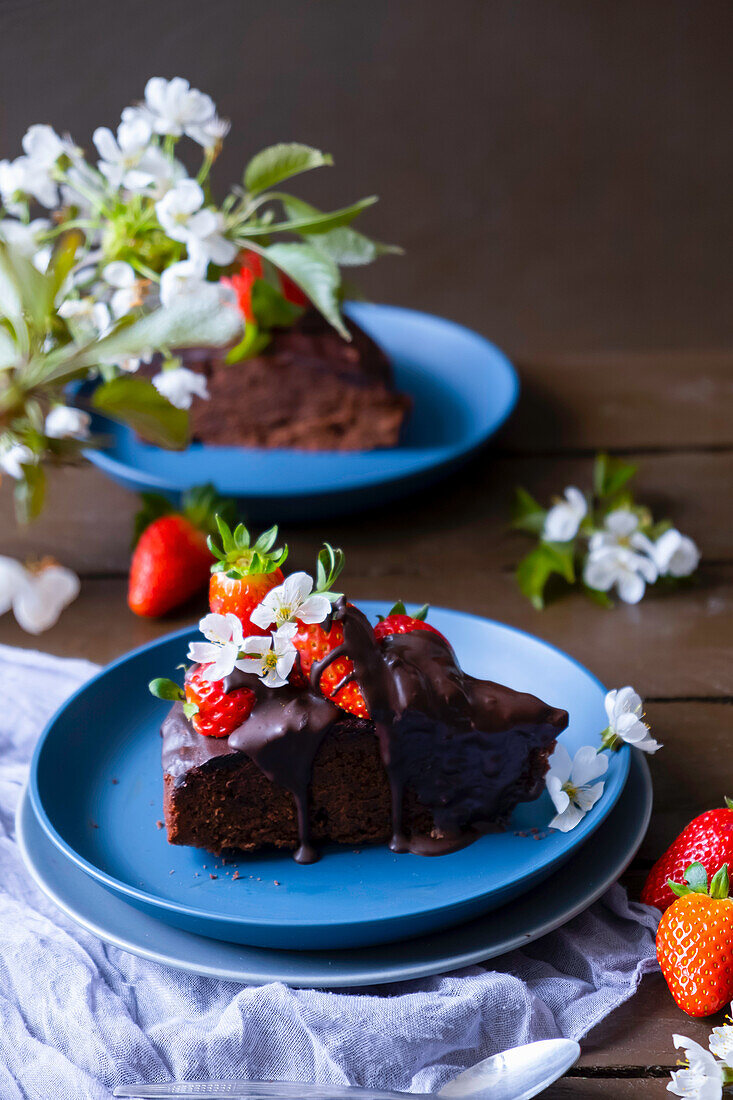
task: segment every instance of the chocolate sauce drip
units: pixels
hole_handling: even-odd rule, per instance
[[[246,685],[257,697],[250,717],[225,740],[196,735],[177,703],[163,725],[163,768],[182,783],[188,770],[227,753],[245,752],[270,780],[292,792],[297,810],[300,844],[294,858],[303,863],[318,858],[310,842],[308,795],[314,761],[325,734],[345,713],[321,695],[317,687],[326,668],[341,657],[349,658],[354,668],[339,682],[337,690],[353,680],[359,684],[373,722],[392,795],[392,850],[439,855],[465,846],[487,831],[501,826],[518,801],[532,800],[541,792],[543,775],[528,772],[533,749],[548,750],[568,722],[567,712],[551,707],[531,695],[466,675],[458,666],[453,651],[443,637],[428,631],[389,636],[378,642],[366,617],[342,597],[333,609],[332,620],[343,624],[344,642],[311,667],[309,686],[269,689],[255,677],[236,670],[224,681],[227,692]],[[406,837],[403,828],[403,799],[407,789],[433,814],[434,830],[432,837]]]

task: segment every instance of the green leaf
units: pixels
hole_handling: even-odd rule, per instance
[[[291,278],[309,298],[316,307],[345,340],[350,340],[351,336],[345,326],[340,314],[337,295],[340,283],[339,268],[327,257],[310,244],[290,243],[277,243],[262,250],[267,259]]]
[[[343,570],[345,562],[344,552],[338,548],[333,548],[328,542],[324,544],[318,555],[317,560],[316,582],[315,591],[326,595],[334,602],[340,597],[341,593],[332,592],[332,587]]]
[[[582,588],[585,594],[595,603],[599,606],[605,609],[612,609],[614,605],[613,601],[610,597],[607,592],[597,589],[592,588],[583,582]]]
[[[155,445],[170,449],[183,449],[187,445],[189,420],[187,412],[174,406],[160,394],[152,383],[143,378],[126,376],[113,379],[98,386],[93,395],[92,402],[95,409],[114,420],[129,425],[145,440]]]
[[[252,309],[260,329],[267,330],[277,327],[289,327],[303,314],[303,308],[295,305],[287,300],[276,288],[263,279],[256,279],[253,285],[251,297]]]
[[[79,229],[66,230],[59,236],[55,242],[47,270],[47,275],[51,283],[51,300],[55,302],[57,296],[74,265],[78,250],[84,242],[84,236]]]
[[[225,364],[230,365],[258,355],[269,343],[271,338],[269,333],[261,333],[258,325],[248,320],[242,340],[228,351],[225,357]]]
[[[637,466],[625,462],[621,459],[612,457],[605,453],[599,453],[595,461],[593,474],[594,492],[600,499],[612,496],[619,492],[635,475],[637,471]]]
[[[23,477],[15,483],[14,493],[16,517],[20,524],[27,524],[36,518],[42,511],[45,499],[46,485],[46,478],[44,468],[40,465],[22,465]]]
[[[708,877],[705,868],[701,863],[696,861],[689,865],[685,873],[684,878],[688,886],[693,892],[704,893],[708,893]]]
[[[241,234],[248,238],[253,238],[270,235],[276,232],[291,232],[301,234],[320,235],[347,225],[352,221],[364,210],[378,201],[377,196],[370,196],[349,206],[330,213],[320,214],[264,225],[244,225],[241,230]]]
[[[514,499],[511,511],[511,523],[513,527],[531,534],[540,535],[543,529],[547,512],[527,491],[520,487],[516,487]]]
[[[728,868],[727,863],[723,865],[714,876],[711,882],[709,891],[710,897],[719,900],[728,898],[729,894],[729,881]]]
[[[386,254],[403,254],[404,249],[372,240],[363,234],[349,227],[343,226],[324,232],[322,228],[318,231],[315,245],[339,266],[361,266],[373,262],[378,256]],[[283,203],[290,219],[319,216],[321,212],[304,201],[289,196],[283,199]]]
[[[199,708],[198,704],[192,701],[188,701],[183,703],[183,711],[186,718],[190,720],[193,716],[199,712]]]
[[[151,694],[160,699],[168,701],[182,701],[186,698],[183,688],[178,684],[167,678],[156,678],[149,683],[149,690]]]
[[[521,591],[530,601],[537,610],[542,609],[544,605],[544,594],[547,583],[552,575],[559,575],[571,585],[575,580],[574,557],[574,543],[556,543],[542,542],[520,562],[516,572],[516,578]]]
[[[333,159],[329,154],[325,154],[314,148],[300,143],[280,143],[263,149],[251,159],[245,170],[244,177],[244,186],[254,196],[293,176],[320,167],[333,165]]]
[[[727,796],[724,798],[725,804],[728,809],[733,810],[733,799],[731,799]]]
[[[9,368],[17,364],[20,358],[19,350],[11,334],[0,320],[0,370]]]

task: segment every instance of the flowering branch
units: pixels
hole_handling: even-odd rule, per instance
[[[595,460],[592,492],[588,495],[571,485],[549,509],[544,509],[525,489],[516,489],[512,518],[513,527],[538,537],[539,543],[519,564],[516,575],[520,589],[538,610],[544,606],[546,589],[551,579],[559,577],[569,586],[580,586],[595,602],[607,607],[613,606],[609,594],[614,588],[622,602],[634,604],[641,600],[648,585],[672,585],[695,572],[700,559],[700,552],[692,539],[681,534],[670,521],[654,522],[649,509],[635,503],[629,486],[637,467],[600,453]]]

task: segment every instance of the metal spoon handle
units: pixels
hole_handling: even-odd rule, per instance
[[[409,1094],[410,1100],[434,1100],[433,1094],[416,1094],[352,1087],[283,1082],[263,1082],[225,1080],[208,1082],[185,1082],[161,1084],[134,1084],[115,1087],[113,1095],[119,1098],[135,1098],[139,1100],[404,1100]]]

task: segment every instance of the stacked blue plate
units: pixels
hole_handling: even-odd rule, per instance
[[[625,749],[612,756],[602,798],[576,829],[566,834],[546,829],[554,809],[548,796],[518,807],[507,832],[485,837],[464,850],[431,860],[374,846],[358,852],[333,845],[314,866],[298,866],[287,854],[263,854],[220,860],[200,850],[170,846],[158,824],[163,817],[159,729],[166,707],[147,694],[147,682],[155,676],[174,676],[193,630],[175,633],[123,657],[86,684],[57,713],[38,742],[27,793],[19,809],[18,830],[27,863],[39,884],[64,910],[102,938],[134,952],[190,970],[248,982],[283,980],[292,984],[331,986],[371,984],[428,974],[485,959],[543,934],[590,904],[625,868],[645,835],[652,794],[646,765]],[[604,687],[581,665],[548,644],[507,626],[454,611],[432,609],[430,621],[452,641],[461,665],[470,673],[530,691],[571,713],[570,725],[560,738],[572,755],[582,744],[595,744],[605,723]],[[359,605],[370,618],[387,611],[381,603],[364,601]]]

